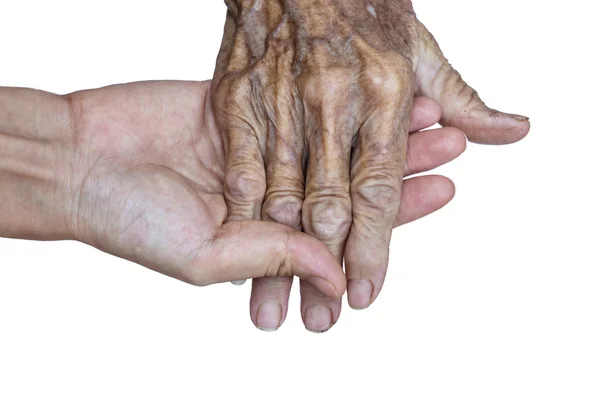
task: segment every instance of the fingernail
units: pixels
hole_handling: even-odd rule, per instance
[[[247,281],[245,280],[235,280],[230,282],[233,283],[231,284],[238,286],[244,285],[243,284]]]
[[[511,118],[512,117],[517,120],[522,122],[524,121],[528,121],[529,119],[528,117],[516,114],[511,114]]]
[[[369,307],[371,303],[371,299],[373,291],[373,286],[371,282],[367,280],[352,280],[348,282],[348,301],[351,308],[359,310],[364,309]]]
[[[332,324],[332,314],[331,310],[327,307],[323,305],[314,305],[306,310],[304,318],[305,326],[306,329],[314,333],[322,333],[330,329]]]
[[[278,302],[271,300],[267,300],[259,306],[257,314],[257,319],[256,323],[258,328],[264,331],[271,332],[275,331],[279,328],[281,321],[282,310],[280,305]]]

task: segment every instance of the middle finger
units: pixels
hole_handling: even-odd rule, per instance
[[[352,220],[352,207],[350,195],[349,169],[353,131],[355,131],[354,119],[348,114],[340,93],[330,93],[334,95],[332,101],[326,97],[317,109],[308,111],[306,127],[307,128],[309,156],[307,172],[306,194],[302,215],[304,231],[317,238],[326,245],[341,264],[345,244]],[[309,331],[322,332],[329,329],[339,318],[341,302],[326,298],[307,282],[301,280],[301,309],[305,326]],[[330,91],[339,91],[330,87]]]

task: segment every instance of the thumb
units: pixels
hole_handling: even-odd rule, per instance
[[[530,127],[529,118],[518,115],[504,113],[487,107],[479,97],[476,91],[467,85],[462,79],[459,73],[453,69],[443,54],[432,34],[421,23],[417,21],[417,29],[419,40],[419,59],[416,72],[417,86],[419,94],[436,100],[442,107],[442,118],[440,123],[444,126],[452,126],[462,130],[472,142],[488,144],[506,144],[515,142],[526,136]]]
[[[226,223],[205,248],[199,258],[200,264],[199,269],[202,283],[207,284],[272,276],[297,276],[310,282],[328,297],[340,299],[346,288],[346,280],[342,268],[324,244],[309,235],[277,223],[257,221],[236,221]]]

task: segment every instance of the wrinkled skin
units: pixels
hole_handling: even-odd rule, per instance
[[[71,200],[59,203],[70,204],[69,225],[74,238],[105,251],[189,283],[202,286],[237,279],[267,276],[300,276],[314,282],[327,297],[338,298],[345,292],[345,281],[337,263],[324,246],[315,239],[284,226],[270,222],[252,221],[226,222],[227,211],[223,195],[224,157],[222,141],[216,129],[209,97],[210,82],[159,82],[135,83],[73,93],[68,95],[75,147],[72,155],[64,158],[72,161],[62,175],[69,183]],[[311,254],[310,258],[303,257],[306,252]]]
[[[216,67],[213,96],[217,120],[226,142],[227,159],[225,185],[229,221],[258,220],[275,221],[308,233],[325,243],[337,260],[345,263],[349,305],[359,309],[368,307],[379,294],[384,281],[394,217],[400,205],[401,182],[405,172],[409,116],[415,94],[430,97],[442,105],[441,125],[459,127],[473,142],[501,144],[517,141],[527,134],[530,125],[525,117],[501,113],[487,107],[447,62],[432,36],[417,19],[409,0],[226,0],[228,11],[223,41]],[[308,329],[318,331],[327,330],[339,318],[340,302],[325,297],[308,282],[301,282],[303,318]],[[252,295],[254,304],[272,300],[285,306],[291,283],[289,279],[255,280]]]
[[[216,127],[209,96],[210,82],[141,82],[78,92],[65,96],[29,89],[0,87],[0,188],[0,236],[44,240],[75,239],[178,279],[197,285],[204,285],[236,279],[295,275],[311,281],[327,296],[338,299],[345,290],[346,281],[338,263],[322,243],[301,232],[273,222],[251,221],[228,222],[223,189],[225,159],[222,139]],[[431,213],[446,204],[455,192],[448,178],[432,176],[407,179],[403,205],[395,220],[398,225]],[[411,161],[407,166],[413,173],[428,170],[451,160],[464,148],[462,133],[449,130],[432,130],[411,135]],[[418,130],[436,122],[439,117],[435,103],[419,99],[413,114],[413,129]]]

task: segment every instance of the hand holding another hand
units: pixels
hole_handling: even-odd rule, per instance
[[[314,0],[286,0],[254,1],[232,0],[226,2],[229,8],[221,51],[216,65],[213,95],[216,118],[224,138],[226,158],[224,193],[228,208],[228,221],[272,220],[305,232],[325,243],[340,265],[344,262],[348,286],[349,304],[355,308],[367,308],[380,292],[385,277],[391,233],[402,198],[401,185],[406,172],[409,123],[415,94],[426,95],[442,105],[441,124],[462,129],[472,141],[483,143],[509,143],[523,138],[530,128],[526,118],[489,109],[448,63],[430,33],[415,17],[410,1]],[[308,281],[301,283],[303,319],[308,328],[317,331],[327,330],[339,317],[340,301],[325,296]],[[276,327],[277,306],[281,306],[281,321],[285,316],[291,279],[254,280],[252,304],[272,304],[270,327]],[[253,310],[255,322],[261,319],[257,305]]]
[[[70,146],[66,147],[57,179],[64,199],[55,203],[62,207],[57,213],[65,216],[72,237],[115,255],[130,260],[189,283],[203,285],[240,279],[269,277],[287,283],[294,274],[312,283],[322,298],[331,298],[338,302],[345,289],[345,279],[340,265],[321,242],[304,233],[273,222],[251,221],[228,221],[224,195],[225,159],[224,144],[217,128],[209,98],[210,82],[142,82],[77,92],[59,100],[71,106],[71,124],[62,129],[71,132]],[[407,161],[404,169],[407,175],[426,171],[452,160],[464,150],[465,140],[462,133],[451,127],[410,134]],[[449,179],[439,176],[423,176],[406,180],[401,195],[401,208],[395,212],[392,221],[394,226],[409,222],[439,209],[453,198],[454,188]],[[254,291],[251,301],[251,316],[256,325],[265,329],[275,329],[285,320],[289,289],[278,297],[263,297],[266,291]],[[441,111],[433,101],[417,97],[412,114],[411,130],[417,131],[433,124],[439,119]],[[258,309],[268,301],[275,301],[280,309],[273,326],[272,315],[258,315]],[[304,316],[307,325],[322,323]]]

